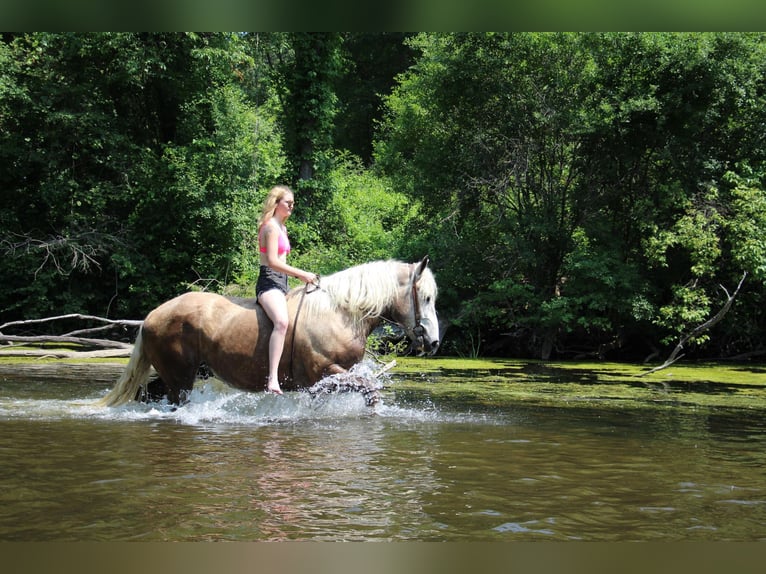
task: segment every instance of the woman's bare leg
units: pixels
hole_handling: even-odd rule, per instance
[[[272,321],[273,328],[269,343],[269,376],[267,386],[267,391],[277,394],[283,394],[279,384],[278,369],[283,350],[289,321],[287,305],[285,296],[281,291],[274,289],[262,293],[258,300]]]

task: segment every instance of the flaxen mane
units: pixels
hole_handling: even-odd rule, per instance
[[[356,320],[362,320],[368,317],[380,315],[391,302],[396,298],[399,286],[396,272],[396,268],[402,265],[401,261],[390,260],[371,262],[353,267],[322,278],[320,282],[322,297],[317,294],[309,294],[305,299],[304,311],[308,318],[320,316],[330,307],[334,310],[340,308],[347,310]],[[436,285],[430,270],[426,269],[421,278],[419,288],[422,296],[436,297]]]

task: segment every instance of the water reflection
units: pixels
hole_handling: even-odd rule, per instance
[[[318,405],[302,394],[282,397],[243,394],[213,386],[197,391],[191,405],[175,410],[163,405],[94,409],[89,401],[103,392],[89,383],[32,385],[5,381],[0,388],[0,508],[0,540],[731,540],[761,540],[766,534],[765,420],[760,412],[715,409],[697,413],[664,407],[625,412],[617,409],[532,407],[510,403],[481,410],[468,396],[462,406],[458,397],[442,403],[393,391],[373,413],[358,396],[338,395]]]

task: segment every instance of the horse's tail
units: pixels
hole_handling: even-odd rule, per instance
[[[137,394],[139,389],[147,384],[150,375],[151,365],[143,349],[142,333],[143,328],[140,328],[128,364],[115,385],[103,398],[98,401],[99,406],[118,406],[135,400]]]

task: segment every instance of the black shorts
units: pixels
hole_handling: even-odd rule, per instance
[[[256,297],[258,298],[263,293],[273,289],[277,289],[286,294],[288,291],[288,276],[284,273],[279,272],[266,265],[260,265],[258,280],[256,284]]]

